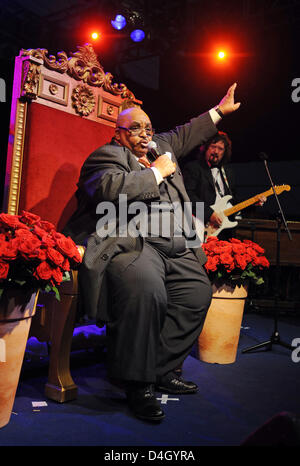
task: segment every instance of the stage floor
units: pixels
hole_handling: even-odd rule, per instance
[[[123,392],[106,378],[105,351],[91,349],[71,352],[71,371],[75,382],[78,386],[78,399],[62,404],[46,399],[43,392],[47,376],[47,356],[27,351],[11,419],[8,425],[0,430],[0,446],[15,446],[112,446],[236,446],[241,444],[249,434],[280,412],[287,411],[300,416],[299,396],[300,390],[300,350],[297,358],[292,358],[291,351],[276,345],[272,350],[243,354],[241,350],[262,341],[268,340],[273,330],[273,321],[271,316],[250,313],[244,315],[236,363],[227,365],[209,364],[201,362],[190,354],[184,365],[184,377],[199,384],[199,392],[193,395],[177,396],[170,395],[163,407],[167,417],[159,424],[151,424],[135,419],[127,408]],[[279,322],[280,338],[290,344],[296,338],[300,338],[300,318],[285,318]],[[46,402],[44,406],[34,406],[35,402]]]

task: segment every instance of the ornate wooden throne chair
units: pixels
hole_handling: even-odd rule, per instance
[[[22,50],[15,60],[14,78],[7,160],[3,211],[14,215],[24,210],[32,212],[53,223],[60,231],[76,207],[75,192],[81,166],[87,156],[98,147],[111,139],[118,114],[121,110],[130,106],[141,104],[127,88],[124,84],[113,84],[113,75],[104,72],[91,45],[86,44],[68,57],[65,52],[58,53],[57,57],[48,55],[48,51],[44,49]],[[71,376],[69,364],[72,338],[76,315],[77,287],[77,276],[75,271],[71,282],[65,282],[60,289],[61,301],[46,293],[40,293],[37,309],[31,328],[31,336],[50,343],[49,370],[45,393],[51,399],[62,402],[76,398],[78,389]]]

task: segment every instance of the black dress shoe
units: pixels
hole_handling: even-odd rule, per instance
[[[186,381],[184,380],[173,372],[171,372],[165,376],[160,379],[156,386],[157,390],[163,392],[173,394],[190,394],[198,392],[198,386],[194,383],[190,381]]]
[[[129,407],[136,417],[143,420],[152,421],[161,421],[165,416],[165,415],[155,397],[154,390],[154,385],[149,385],[133,384],[129,387],[127,387],[126,392]]]

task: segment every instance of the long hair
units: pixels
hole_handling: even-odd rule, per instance
[[[197,158],[200,159],[204,156],[210,144],[222,141],[224,142],[224,148],[225,146],[224,155],[222,160],[222,164],[225,164],[229,162],[231,158],[232,150],[232,145],[231,141],[228,136],[225,132],[218,131],[218,133],[216,134],[208,140],[201,146],[200,147]]]

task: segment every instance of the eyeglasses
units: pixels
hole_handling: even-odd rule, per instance
[[[151,127],[142,127],[138,125],[134,125],[133,127],[128,128],[121,126],[116,127],[119,129],[122,129],[128,131],[132,136],[139,135],[144,130],[147,136],[151,136],[154,134],[155,130]]]

